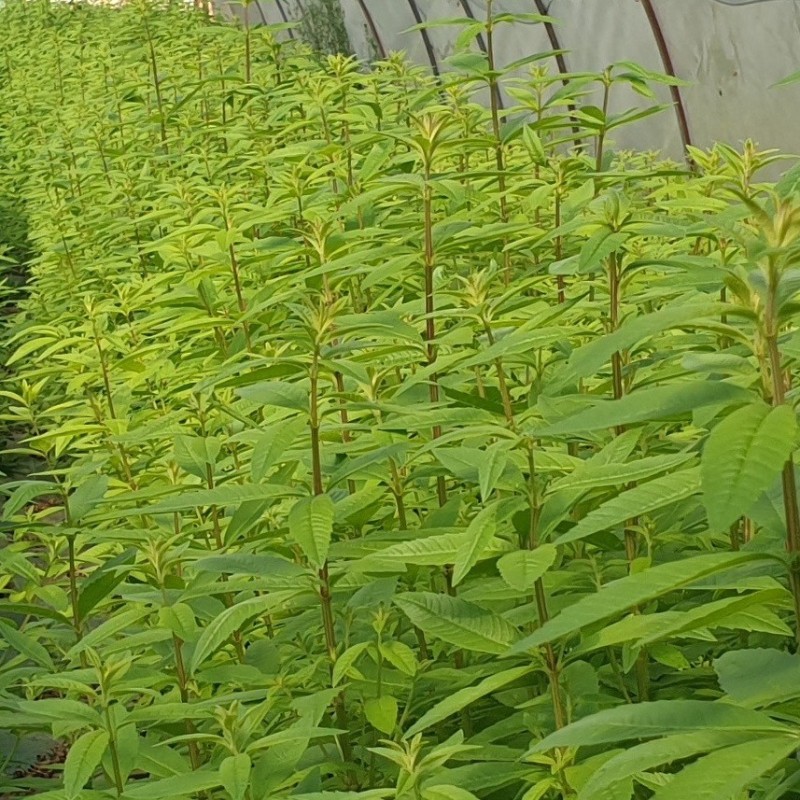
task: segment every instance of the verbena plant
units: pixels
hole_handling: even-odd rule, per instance
[[[542,17],[489,12],[462,31],[461,48],[442,83],[394,55],[368,72],[348,56],[321,60],[267,27],[237,31],[182,8],[139,5],[113,9],[12,1],[0,12],[0,175],[14,196],[32,248],[26,296],[5,329],[6,367],[2,413],[11,459],[31,459],[31,475],[5,484],[0,612],[0,717],[4,797],[113,798],[486,800],[788,797],[798,783],[800,530],[793,454],[797,440],[793,382],[800,346],[796,328],[800,210],[793,173],[776,186],[759,182],[758,171],[777,157],[751,146],[690,151],[694,169],[612,149],[616,128],[660,110],[652,86],[666,79],[625,63],[596,74],[553,75],[544,53],[500,70],[493,51],[497,25],[542,23]],[[56,755],[21,769],[19,754],[45,733]],[[618,111],[631,88],[652,100],[644,111]]]

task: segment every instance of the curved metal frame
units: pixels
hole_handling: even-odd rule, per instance
[[[642,7],[646,15],[658,49],[665,73],[673,78],[677,78],[667,42],[657,14],[651,0],[641,0]],[[673,85],[669,87],[675,110],[682,144],[685,153],[688,146],[692,146],[692,141],[685,107],[679,87]]]
[[[568,70],[562,50],[561,44],[555,26],[550,22],[545,20],[544,25],[550,44],[554,51],[554,56],[560,73],[563,77],[568,74]],[[537,11],[541,16],[548,16],[549,9],[544,5],[544,0],[534,0]]]
[[[420,32],[433,73],[438,77],[440,76],[440,71],[433,48],[431,40],[426,29],[421,27]],[[417,25],[422,25],[425,21],[420,12],[415,0],[408,0],[408,4],[416,21]]]
[[[371,13],[366,5],[365,0],[356,0],[357,3],[372,37],[377,47],[381,59],[386,59],[387,55],[386,49],[379,34],[377,27]]]
[[[284,23],[288,24],[290,21],[281,1],[282,0],[275,0],[276,6],[284,22]],[[290,27],[288,30],[291,39],[295,38],[294,32]]]

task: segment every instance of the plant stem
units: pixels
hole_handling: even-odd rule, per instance
[[[116,793],[118,797],[122,795],[124,791],[124,784],[119,756],[119,749],[116,734],[116,729],[111,719],[110,708],[107,704],[107,700],[104,699],[104,713],[107,729],[109,736],[109,749],[111,757]]]
[[[321,460],[319,399],[319,362],[320,358],[319,345],[315,342],[310,371],[310,434],[311,446],[313,495],[318,496],[324,494]],[[319,592],[326,647],[330,663],[331,677],[338,655],[338,650],[332,594],[328,562],[326,560],[318,572],[320,587]],[[353,763],[353,754],[350,736],[345,694],[343,689],[333,700],[337,724],[344,732],[336,736],[344,762]]]
[[[611,77],[607,69],[603,75],[603,86],[602,117],[601,128],[597,140],[595,170],[598,175],[595,180],[596,193],[599,189],[599,173],[602,171],[605,152],[605,138],[607,134],[607,130],[606,125],[610,99],[611,81]]]
[[[789,579],[795,614],[795,640],[800,646],[800,511],[798,507],[794,460],[790,457],[784,465],[782,471],[782,485],[786,526],[786,545],[790,560],[789,569]],[[768,322],[769,327],[765,339],[770,366],[772,405],[776,407],[785,403],[785,388],[776,322],[771,318]]]
[[[610,306],[609,313],[611,333],[615,332],[619,327],[620,305],[621,262],[619,254],[615,252],[609,258],[608,265]],[[649,699],[649,670],[646,651],[642,650],[636,661],[637,693],[640,702]],[[622,353],[617,350],[612,355],[612,383],[614,400],[621,400],[625,394],[625,387],[622,371]],[[624,533],[625,552],[630,569],[637,556],[637,538],[635,528],[638,520],[633,519],[626,521]],[[625,426],[615,426],[615,435],[620,436],[625,432]],[[635,614],[641,613],[637,605],[633,610]],[[626,489],[633,488],[633,484],[626,484]]]
[[[70,601],[73,618],[73,625],[75,632],[76,642],[80,641],[82,637],[82,623],[79,611],[79,598],[77,582],[77,573],[75,543],[76,534],[67,534],[68,554],[69,589]]]
[[[538,529],[540,509],[536,477],[535,453],[533,440],[527,440],[526,444],[528,460],[529,480],[528,484],[530,517],[528,535],[526,546],[532,551],[538,547]],[[544,647],[547,672],[551,693],[554,713],[555,725],[557,729],[563,728],[567,723],[567,716],[560,687],[560,667],[558,658],[551,643],[547,643]],[[546,590],[541,576],[534,582],[534,593],[540,627],[546,624],[550,618],[547,604]]]
[[[159,118],[161,143],[165,153],[168,154],[169,150],[167,142],[166,117],[161,88],[161,81],[158,70],[158,63],[151,31],[147,18],[143,15],[143,22],[147,38],[149,55],[153,77],[154,88],[156,97],[156,101]]]
[[[496,63],[493,11],[493,0],[487,0],[486,37],[486,51],[489,73],[490,108],[493,134],[501,219],[502,223],[508,223],[509,217],[506,193],[507,184],[506,182],[505,157],[500,118],[500,108],[501,104],[500,87],[495,71]],[[510,251],[504,248],[503,256],[504,268],[503,274],[505,286],[510,285],[512,276]]]
[[[425,182],[423,193],[424,221],[424,282],[426,325],[425,330],[425,338],[428,364],[431,366],[435,364],[437,356],[436,343],[436,330],[434,316],[435,309],[434,286],[434,273],[436,261],[433,238],[432,201],[432,189],[430,183],[430,163],[426,167]],[[431,406],[438,405],[440,397],[439,390],[438,377],[434,372],[429,379],[429,395]],[[444,476],[439,475],[437,479],[437,493],[439,505],[443,506],[447,501],[447,490]],[[440,438],[442,434],[441,425],[434,425],[432,433],[434,439]]]

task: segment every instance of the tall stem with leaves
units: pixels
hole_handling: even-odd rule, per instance
[[[314,497],[321,497],[325,494],[322,470],[320,397],[320,385],[321,338],[324,334],[327,311],[323,310],[319,316],[319,325],[314,334],[313,350],[309,370],[309,420],[312,472],[312,492]],[[338,647],[329,564],[326,557],[318,568],[319,594],[326,648],[332,673],[338,657]],[[344,762],[351,764],[353,760],[353,751],[349,732],[350,728],[349,724],[344,689],[334,697],[334,708],[338,725],[343,731],[337,738]]]
[[[496,66],[495,27],[493,0],[487,0],[487,12],[485,28],[486,32],[486,50],[487,64],[489,72],[488,77],[489,97],[493,136],[501,222],[507,225],[509,218],[507,190],[505,148],[502,135],[501,122],[501,89]],[[511,283],[512,275],[511,254],[509,248],[504,248],[503,259],[503,277],[506,287]]]

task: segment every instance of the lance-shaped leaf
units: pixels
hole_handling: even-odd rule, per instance
[[[674,699],[617,706],[585,717],[547,736],[533,748],[533,752],[542,752],[555,747],[572,747],[605,745],[639,739],[649,739],[666,735],[710,730],[722,732],[744,732],[750,734],[789,734],[792,730],[760,712],[721,701],[713,702],[700,700]]]
[[[620,399],[599,402],[592,407],[579,412],[551,425],[535,430],[538,436],[556,436],[589,432],[656,420],[661,421],[688,414],[698,408],[709,406],[725,406],[745,403],[753,399],[750,392],[736,385],[720,381],[690,381],[637,390]]]
[[[301,411],[308,411],[308,395],[307,390],[295,383],[272,381],[266,381],[237,389],[237,393],[246,400],[260,405],[286,408]]]
[[[696,324],[725,309],[724,304],[702,300],[683,301],[669,305],[650,314],[641,315],[627,320],[614,332],[593,340],[574,351],[570,357],[568,364],[569,371],[576,377],[587,377],[597,372],[609,361],[614,353],[630,349],[640,342],[667,329],[688,324]]]
[[[456,586],[461,582],[476,563],[495,536],[497,529],[499,506],[497,502],[480,511],[470,524],[464,534],[457,551],[454,563],[453,578],[453,585]]]
[[[109,477],[102,475],[94,475],[82,483],[68,499],[71,520],[74,524],[79,521],[102,501],[109,484]]]
[[[190,673],[194,673],[201,664],[209,657],[236,631],[240,629],[242,625],[257,615],[269,613],[275,608],[284,605],[299,593],[292,591],[281,591],[248,599],[230,607],[215,617],[203,631],[198,640],[190,662]]]
[[[233,800],[243,800],[250,784],[250,774],[252,766],[250,756],[245,753],[240,753],[224,759],[220,765],[220,779],[224,788]]]
[[[295,504],[289,514],[288,522],[290,534],[301,548],[312,565],[319,568],[325,563],[331,540],[335,510],[333,500],[327,495],[315,495],[315,496],[303,498]]]
[[[757,560],[773,560],[771,555],[752,552],[734,552],[729,553],[705,554],[671,563],[662,564],[611,582],[593,594],[585,597],[567,608],[531,635],[518,642],[512,649],[511,653],[517,653],[576,633],[589,626],[622,613],[634,607],[686,586],[704,577]]]
[[[761,401],[736,410],[714,427],[703,450],[701,468],[703,496],[710,527],[713,531],[724,531],[737,519],[747,513],[760,496],[776,479],[793,450],[797,428],[796,415],[791,407],[784,405],[771,408]]]
[[[359,567],[365,570],[400,569],[407,565],[424,566],[442,566],[455,563],[466,542],[465,532],[457,533],[436,534],[431,536],[425,536],[387,546],[384,550],[370,554],[359,562]],[[478,560],[504,552],[510,546],[501,539],[492,539],[478,555]]]
[[[155,781],[137,781],[125,790],[124,798],[132,800],[165,800],[163,798],[196,796],[211,789],[221,786],[222,778],[218,770],[200,770],[172,776]]]
[[[745,741],[750,741],[753,736],[752,731],[721,731],[713,729],[672,735],[627,748],[603,764],[580,790],[577,800],[616,800],[619,796],[616,790],[617,785],[636,774],[676,761],[694,756]]]
[[[721,688],[738,703],[751,707],[761,707],[793,699],[800,696],[800,656],[775,649],[757,648],[726,652],[714,662],[714,668],[717,674]]]
[[[54,667],[52,659],[47,649],[42,645],[30,634],[11,626],[4,622],[0,621],[0,636],[10,645],[12,657],[23,656],[50,671]]]
[[[523,677],[535,668],[531,665],[516,667],[493,674],[477,684],[460,690],[450,695],[427,711],[420,719],[405,732],[403,737],[407,739],[457,713],[472,703]]]
[[[178,464],[183,470],[190,474],[205,480],[209,468],[213,469],[216,464],[222,445],[221,441],[216,437],[207,437],[179,435],[175,437],[175,457]]]
[[[565,490],[584,492],[595,488],[640,482],[681,465],[695,456],[690,453],[682,453],[674,455],[646,457],[635,461],[619,463],[595,463],[589,462],[584,466],[578,468],[568,475],[553,482],[548,488],[550,492]]]
[[[590,512],[575,526],[556,540],[557,545],[581,539],[603,530],[607,530],[632,518],[643,515],[688,498],[700,491],[700,476],[698,468],[670,474],[635,487],[621,494]]]
[[[557,548],[552,544],[544,544],[533,550],[522,550],[509,553],[499,559],[497,566],[504,581],[511,587],[520,592],[531,592],[535,583],[554,564],[557,554]]]
[[[273,499],[281,496],[297,494],[297,490],[291,487],[269,484],[254,485],[250,484],[225,484],[209,490],[192,490],[179,493],[174,496],[147,507],[147,513],[162,514],[179,512],[201,507],[217,506],[221,507],[238,506],[246,502]],[[142,514],[140,507],[134,509],[113,512],[114,516],[130,516]]]
[[[68,800],[74,800],[81,794],[82,790],[99,765],[109,741],[109,734],[104,730],[94,730],[83,734],[74,742],[69,751],[64,766],[64,792]]]
[[[485,452],[485,459],[480,463],[478,472],[480,491],[484,504],[504,473],[508,460],[508,455],[505,449],[500,444],[487,449]]]
[[[502,617],[475,604],[448,595],[428,593],[407,593],[396,597],[394,601],[416,626],[426,633],[465,650],[500,655],[506,652],[508,648],[518,637],[517,629]]]
[[[729,798],[738,797],[752,783],[774,768],[798,747],[798,740],[793,736],[778,736],[737,744],[714,752],[685,767],[667,784],[656,791],[652,800],[684,800],[688,797],[701,798]]]
[[[263,431],[254,445],[251,460],[251,476],[254,483],[259,483],[267,473],[271,467],[280,461],[295,439],[307,426],[305,419],[301,418],[290,420],[285,420],[270,426]]]

